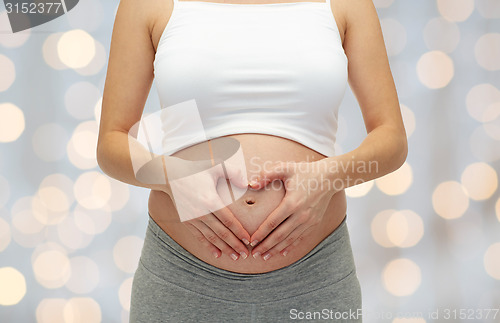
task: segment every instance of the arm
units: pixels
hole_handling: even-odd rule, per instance
[[[155,52],[151,37],[156,10],[157,2],[148,0],[121,0],[118,9],[113,30],[107,74],[104,90],[97,150],[97,159],[99,166],[105,174],[125,183],[164,192],[172,198],[171,186],[168,181],[167,172],[196,173],[193,169],[200,165],[174,157],[153,155],[129,134],[134,127],[141,119],[147,97],[154,77],[153,64]],[[197,178],[205,183],[204,192],[210,192],[201,197],[192,191],[187,193],[196,196],[188,196],[183,200],[190,201],[192,205],[182,206],[206,210],[206,215],[183,223],[187,225],[196,239],[207,246],[217,258],[222,251],[228,255],[237,254],[248,251],[241,240],[249,240],[249,235],[227,207],[220,208],[221,202],[215,188],[219,174],[209,173],[200,173]],[[144,165],[139,172],[133,166]],[[239,173],[233,177],[241,177]]]
[[[153,68],[154,50],[149,35],[152,27],[149,21],[150,15],[146,6],[141,5],[138,1],[122,0],[119,5],[116,15],[112,36],[108,66],[104,89],[99,133],[97,149],[97,160],[102,171],[111,177],[132,185],[158,190],[163,189],[161,185],[143,183],[136,179],[133,169],[133,159],[150,154],[140,143],[134,141],[129,147],[129,129],[141,119],[146,100],[153,80]],[[161,169],[156,169],[157,174],[162,174]]]
[[[320,223],[333,194],[348,187],[385,175],[399,168],[405,161],[407,154],[407,142],[398,99],[388,60],[379,20],[372,0],[349,0],[340,2],[346,14],[346,29],[344,47],[348,60],[348,78],[350,86],[359,103],[368,134],[359,147],[345,154],[327,158],[309,164],[299,168],[293,162],[276,163],[274,170],[261,174],[261,180],[251,184],[253,188],[260,188],[277,178],[285,183],[286,194],[280,204],[252,236],[251,241],[262,242],[256,246],[252,252],[254,256],[262,255],[265,261],[275,254],[285,255],[297,245],[304,236],[315,226]],[[304,189],[298,183],[314,183],[316,188],[310,186]],[[352,169],[352,165],[365,167]]]
[[[345,154],[329,158],[325,161],[332,165],[366,165],[366,172],[352,172],[352,168],[346,168],[347,172],[340,174],[330,174],[330,178],[341,176],[343,181],[342,189],[383,176],[398,169],[405,161],[407,154],[407,138],[402,119],[398,97],[389,64],[379,20],[372,0],[355,0],[350,2],[347,11],[347,23],[344,47],[349,63],[348,67],[349,85],[359,104],[367,131],[367,135],[359,147]],[[368,167],[371,163],[372,167]]]

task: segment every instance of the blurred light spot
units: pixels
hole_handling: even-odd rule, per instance
[[[56,123],[48,123],[37,128],[32,138],[32,142],[33,150],[38,157],[43,160],[49,162],[58,161],[65,157],[66,153],[66,147],[69,137],[65,129],[60,125]]]
[[[442,51],[446,53],[450,53],[455,50],[460,40],[460,32],[457,24],[441,17],[437,17],[430,20],[426,25],[424,29],[424,40],[429,50],[435,50]]]
[[[75,118],[80,120],[85,119],[90,119],[93,115],[93,111],[92,109],[101,96],[99,89],[94,85],[90,82],[82,81],[71,85],[66,92],[64,99],[66,108],[69,114]]]
[[[118,241],[115,245],[113,249],[113,258],[116,265],[119,269],[127,273],[133,273],[136,271],[142,248],[143,244],[143,239],[136,236],[125,236]]]
[[[394,56],[400,53],[405,48],[407,40],[407,36],[405,28],[400,22],[394,19],[390,18],[385,18],[380,21],[387,52],[388,56]]]
[[[67,146],[67,150],[68,156],[72,164],[81,169],[89,169],[97,167],[96,155],[98,132],[97,122],[93,121],[87,121],[81,123],[74,131],[70,140]]]
[[[80,297],[78,298],[72,298],[68,300],[64,308],[64,318],[66,323],[99,323],[102,321],[102,317],[101,310],[99,305],[94,299],[87,297]]]
[[[62,244],[68,248],[73,250],[82,249],[88,246],[92,241],[94,236],[83,233],[76,225],[73,216],[67,216],[62,222],[58,224],[57,229],[58,238]]]
[[[0,45],[9,48],[14,48],[22,46],[27,40],[31,34],[31,30],[29,29],[19,32],[15,33],[11,33],[11,26],[7,15],[7,11],[0,11],[0,30],[3,31],[0,35]]]
[[[37,281],[46,288],[52,289],[62,287],[68,280],[71,274],[71,269],[67,255],[58,250],[46,250],[48,251],[41,252],[35,259],[33,263],[33,270]]]
[[[42,230],[46,227],[36,219],[33,214],[33,198],[30,196],[26,196],[18,199],[14,204],[10,212],[12,225],[11,230],[11,236],[14,241],[21,246],[27,248],[33,248],[46,239],[45,230]]]
[[[493,139],[499,141],[500,141],[500,118],[495,119],[497,120],[483,124],[484,129],[487,134]]]
[[[487,250],[484,256],[484,265],[485,269],[488,274],[489,275],[495,279],[500,280],[500,242],[499,242],[492,244]]]
[[[469,207],[469,199],[466,190],[460,183],[453,181],[447,181],[439,184],[433,192],[432,199],[433,208],[437,214],[445,219],[453,219],[461,217]]]
[[[424,226],[421,217],[411,210],[402,210],[398,211],[390,209],[379,212],[372,221],[371,226],[371,232],[374,239],[379,245],[386,248],[395,247],[407,248],[415,245],[422,239],[424,232]]]
[[[31,234],[39,232],[45,227],[41,222],[36,219],[33,213],[33,197],[27,196],[18,199],[14,204],[11,210],[12,216],[12,223],[15,228],[21,232],[25,234]]]
[[[416,124],[415,116],[412,110],[406,106],[402,104],[400,106],[403,120],[407,136],[407,138],[409,138],[415,130]]]
[[[497,0],[476,0],[476,7],[478,11],[484,18],[491,19],[496,19],[500,18],[500,2]]]
[[[15,80],[16,76],[15,66],[13,62],[6,56],[0,54],[0,71],[2,71],[2,76],[0,79],[0,92],[5,91],[12,85]]]
[[[496,215],[499,222],[500,222],[500,197],[497,201],[496,206],[495,204]]]
[[[108,202],[111,196],[111,186],[108,178],[100,173],[95,171],[92,171],[81,174],[75,183],[74,192],[75,197],[79,204],[88,209],[99,209],[105,206]]]
[[[95,48],[95,54],[91,62],[86,66],[75,70],[78,74],[86,76],[90,75],[94,75],[100,72],[104,66],[106,62],[106,50],[102,44],[96,40],[95,41],[96,50]]]
[[[11,103],[4,103],[0,105],[0,142],[12,142],[18,139],[23,132],[25,128],[25,120],[24,116],[23,111],[13,104]]]
[[[31,257],[31,262],[34,263],[34,262],[38,256],[47,251],[55,251],[53,250],[60,252],[67,255],[67,251],[64,247],[57,243],[52,241],[45,241],[45,242],[38,245],[36,247],[33,251]]]
[[[417,75],[422,84],[423,84],[429,88],[434,89],[442,88],[449,84],[454,75],[454,65],[452,60],[446,53],[439,51],[431,51],[422,55],[418,61],[417,66]]]
[[[345,190],[345,192],[347,196],[352,198],[365,196],[372,188],[374,186],[374,182],[375,181],[371,180],[370,181],[364,182],[360,184],[353,186],[350,187]]]
[[[500,101],[500,91],[496,87],[489,83],[485,83],[474,86],[467,94],[466,99],[466,104],[469,115],[480,122],[486,122],[494,120],[500,113],[500,109],[498,105]]]
[[[65,192],[57,187],[53,186],[48,186],[39,189],[37,194],[41,201],[47,209],[51,212],[55,212],[59,213],[61,212],[65,212],[69,210],[69,203],[68,198]],[[50,221],[50,220],[43,224],[53,225],[61,221],[57,220],[54,224],[54,221]]]
[[[102,95],[94,107],[94,117],[98,126],[100,123],[101,114],[102,106]]]
[[[90,63],[94,57],[95,53],[95,45],[93,37],[83,30],[79,29],[75,29],[64,33],[59,39],[57,46],[57,51],[60,59],[67,67],[75,69],[82,68]]]
[[[375,182],[378,188],[384,193],[388,195],[398,195],[402,194],[407,191],[411,184],[413,180],[412,170],[409,164],[406,161],[400,168],[395,171],[391,173],[376,179]]]
[[[387,221],[387,237],[391,243],[398,247],[407,248],[416,245],[421,239],[424,233],[424,226],[421,217],[411,210],[401,210],[393,213]]]
[[[118,291],[119,296],[119,300],[121,305],[124,310],[129,311],[130,311],[131,293],[132,287],[133,277],[129,277],[120,285],[119,292]]]
[[[421,283],[421,271],[418,265],[413,262],[412,260],[404,258],[399,258],[388,263],[383,270],[383,283],[387,291],[396,296],[407,296],[412,294],[417,290]]]
[[[398,246],[402,244],[407,237],[409,232],[408,224],[406,219],[404,215],[398,212],[394,212],[391,216],[387,222],[387,235],[389,239],[394,245]]]
[[[487,70],[492,71],[500,70],[500,33],[489,33],[480,37],[478,41],[476,42],[474,50],[476,60],[480,66]]]
[[[34,217],[41,223],[45,225],[54,225],[59,223],[68,215],[69,207],[68,198],[64,192],[56,187],[45,187],[40,189],[33,198],[32,203],[32,209]]]
[[[66,300],[61,298],[46,298],[41,301],[37,307],[36,311],[36,315],[37,323],[65,323],[63,313],[64,307],[66,303]]]
[[[376,214],[371,223],[371,233],[374,240],[380,245],[387,248],[394,247],[394,245],[391,241],[388,236],[387,224],[392,215],[398,211],[390,209],[388,210],[384,210]]]
[[[97,135],[94,131],[82,130],[84,131],[75,132],[72,138],[75,149],[78,154],[86,159],[90,159],[95,158],[95,149],[89,149],[94,148],[95,144],[93,144],[97,142]]]
[[[58,188],[67,193],[72,191],[74,183],[69,177],[64,174],[60,173],[55,173],[47,176],[42,180],[39,186],[40,188],[49,187],[53,186]],[[74,201],[74,197],[70,193],[65,195],[70,205]]]
[[[481,162],[470,164],[462,174],[461,178],[461,182],[467,191],[470,198],[474,200],[483,200],[487,199],[493,195],[496,190],[498,186],[498,177],[496,171],[488,164]]]
[[[130,193],[129,184],[124,183],[113,178],[109,178],[111,186],[111,195],[107,205],[111,208],[111,211],[117,211],[122,209],[128,202],[130,197]]]
[[[469,140],[470,148],[473,154],[476,158],[485,162],[492,162],[496,161],[500,159],[500,149],[492,149],[492,147],[497,147],[499,143],[495,140],[487,133],[485,128],[481,125],[476,128],[473,132]]]
[[[474,0],[437,0],[437,4],[439,13],[445,18],[449,20],[458,22],[465,21],[472,13],[474,9]]]
[[[79,230],[86,234],[91,235],[95,235],[104,232],[109,226],[111,222],[112,218],[109,206],[105,205],[103,208],[97,209],[87,209],[79,205],[74,209],[74,219],[75,223]]]
[[[377,9],[378,8],[386,8],[390,6],[391,6],[394,1],[395,0],[373,0],[373,2]]]
[[[1,174],[0,177],[0,208],[1,208],[6,204],[9,199],[10,195],[10,189],[9,182]]]
[[[499,100],[495,102],[494,102],[489,105],[488,105],[483,114],[483,122],[489,122],[497,120],[497,122],[500,115],[500,100]]]
[[[66,283],[66,287],[72,292],[78,294],[83,294],[92,292],[97,286],[99,282],[99,271],[98,267],[94,261],[87,257],[83,256],[78,256],[70,259],[71,273],[69,279]]]
[[[46,63],[52,68],[56,70],[61,70],[69,68],[61,61],[59,56],[57,52],[57,45],[63,33],[59,32],[60,33],[54,33],[49,35],[43,44],[42,51],[43,57]]]
[[[424,318],[418,317],[405,317],[401,318],[396,318],[391,322],[394,323],[426,323],[426,321]]]
[[[26,282],[23,274],[16,269],[12,267],[0,267],[0,305],[5,306],[9,306],[14,305],[18,303],[22,300],[26,293]]]
[[[10,226],[8,222],[7,222],[2,218],[0,216],[0,252],[4,251],[8,246],[10,244],[11,238]]]

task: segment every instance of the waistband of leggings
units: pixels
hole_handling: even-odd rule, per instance
[[[279,269],[264,273],[249,274],[233,272],[216,267],[197,258],[186,250],[175,241],[150,217],[141,259],[144,265],[165,281],[178,285],[182,281],[182,288],[211,297],[235,301],[247,302],[251,299],[257,298],[262,301],[271,301],[285,297],[292,297],[307,293],[336,283],[352,273],[355,269],[346,221],[347,214],[340,225],[306,255],[292,264]]]

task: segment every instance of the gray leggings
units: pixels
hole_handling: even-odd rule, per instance
[[[346,218],[339,227],[305,256],[291,265],[270,272],[258,274],[245,274],[232,272],[217,268],[198,259],[184,249],[166,234],[150,217],[139,264],[133,280],[130,314],[130,323],[183,322],[280,322],[300,321],[315,322],[361,322],[361,291],[355,268],[346,221]]]

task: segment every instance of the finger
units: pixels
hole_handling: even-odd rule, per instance
[[[244,244],[226,227],[212,214],[211,214],[200,219],[203,222],[221,239],[233,249],[239,255],[246,259],[248,255],[248,251]],[[232,255],[230,256],[234,259]]]
[[[253,258],[257,258],[260,254],[266,261],[273,253],[268,254],[273,248],[284,241],[288,240],[297,229],[303,225],[294,220],[294,214],[288,218],[282,223],[272,232],[259,244],[252,251]],[[303,228],[298,229],[302,232]],[[289,243],[293,243],[294,240]]]
[[[266,185],[275,180],[281,180],[285,181],[289,174],[287,164],[288,163],[278,162],[269,168],[264,167],[260,173],[258,178],[252,178],[249,184],[252,189],[259,189],[266,186]]]
[[[210,212],[211,211],[220,222],[232,232],[233,232],[236,237],[247,245],[248,245],[250,240],[250,236],[248,232],[244,229],[240,222],[238,221],[234,215],[225,205],[220,208],[211,208]],[[220,199],[221,198],[217,196],[212,199],[217,200],[217,201],[212,202],[216,205],[224,205]]]
[[[296,208],[296,206],[293,201],[293,196],[291,197],[289,193],[285,193],[285,196],[277,207],[266,219],[259,227],[254,233],[251,238],[251,246],[255,246],[265,238],[275,229],[286,219],[291,215]]]
[[[287,237],[273,247],[268,251],[262,253],[262,259],[267,260],[273,256],[280,254],[284,256],[288,254],[289,250],[286,248],[292,246],[299,238],[303,237],[304,233],[307,229],[306,225],[299,225],[296,229],[291,232]]]
[[[187,227],[195,237],[199,243],[203,244],[204,245],[208,248],[215,258],[219,258],[221,255],[221,251],[213,244],[209,242],[198,228],[194,225],[188,222],[185,223]]]
[[[200,221],[196,221],[194,224],[198,230],[202,231],[201,232],[208,241],[215,246],[224,254],[230,256],[233,260],[237,260],[239,258],[238,253],[234,250],[224,241],[208,226],[204,222]]]
[[[230,182],[239,188],[248,188],[248,181],[245,169],[236,165],[233,165],[227,162],[224,162],[223,166],[227,174],[227,178],[231,181]]]
[[[306,228],[297,238],[292,244],[280,251],[279,252],[282,256],[286,256],[299,245],[310,232],[311,231],[313,227],[308,227],[310,228]],[[280,248],[278,247],[277,249],[279,250]]]

